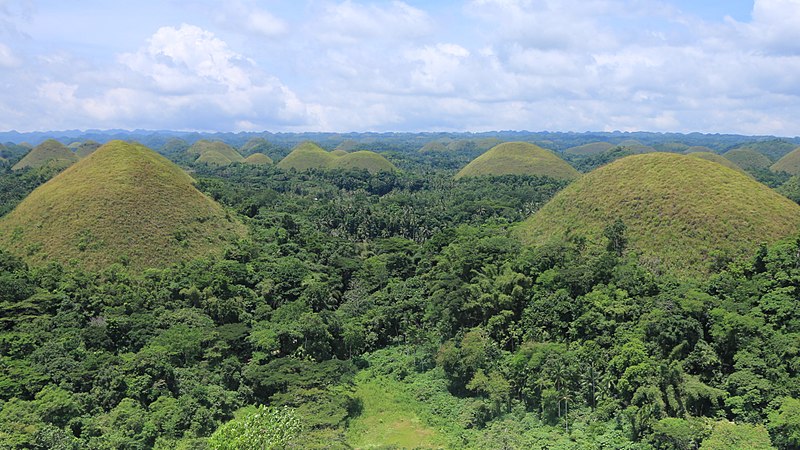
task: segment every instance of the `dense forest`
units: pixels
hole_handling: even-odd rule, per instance
[[[598,243],[578,235],[539,247],[522,245],[512,230],[570,182],[525,174],[454,179],[453,175],[480,151],[417,153],[423,143],[403,137],[404,145],[387,145],[382,153],[401,170],[372,174],[365,170],[289,170],[236,163],[221,167],[192,163],[173,140],[158,149],[190,170],[199,188],[245,224],[249,232],[217,257],[196,258],[165,268],[137,271],[122,262],[91,272],[76,264],[29,265],[20,257],[0,248],[0,449],[193,449],[335,448],[612,449],[800,449],[800,236],[758,248],[745,259],[719,259],[712,273],[692,277],[654,271],[629,250],[625,222],[609,220]],[[0,172],[0,214],[5,214],[57,171],[48,168],[11,171],[16,153]],[[752,170],[753,177],[800,199],[797,180],[762,168]],[[584,172],[632,152],[623,145],[597,155],[573,158],[572,165]],[[700,142],[722,152],[735,144],[716,134]],[[260,149],[277,161],[289,151],[278,145]],[[556,145],[558,150],[585,143],[578,139]]]

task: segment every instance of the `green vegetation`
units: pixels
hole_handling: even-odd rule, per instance
[[[748,149],[753,150],[768,157],[771,161],[776,161],[798,147],[798,143],[794,142],[789,142],[782,139],[771,139],[769,140],[765,140],[743,144],[734,147],[734,149]]]
[[[0,221],[0,240],[6,248],[37,265],[53,261],[70,263],[73,259],[86,268],[101,268],[119,261],[135,270],[162,266],[202,255],[219,254],[225,242],[229,242],[243,233],[242,225],[227,217],[223,209],[193,186],[191,177],[169,161],[143,146],[115,141],[107,144],[35,190],[9,214]]]
[[[219,166],[231,164],[235,162],[243,162],[244,158],[234,149],[230,146],[220,141],[199,140],[189,147],[186,151],[188,155],[196,156],[195,162]]]
[[[775,172],[784,172],[793,175],[800,175],[800,146],[784,156],[769,168]]]
[[[629,139],[621,142],[616,146],[624,149],[634,154],[656,152],[655,148],[644,144],[637,140],[633,139]]]
[[[443,135],[313,134],[328,148],[350,138],[365,146],[374,142],[403,170],[371,174],[365,170],[282,170],[274,165],[196,165],[175,141],[169,156],[191,168],[197,184],[175,165],[139,145],[112,142],[58,175],[0,220],[0,230],[10,218],[22,224],[0,239],[0,449],[186,450],[241,448],[350,449],[354,448],[577,449],[642,450],[740,448],[792,450],[800,446],[800,236],[795,228],[778,242],[759,226],[782,221],[779,209],[796,220],[797,207],[741,173],[702,159],[672,154],[639,155],[611,163],[575,181],[520,175],[453,179],[453,172],[468,161],[468,153],[419,153],[420,145]],[[160,246],[160,254],[179,254],[193,230],[171,228],[197,195],[222,216],[200,221],[196,233],[231,226],[234,235],[205,252],[171,262],[134,266],[119,245],[109,251],[120,258],[91,266],[79,259],[105,248],[94,229],[115,228],[116,236],[132,236],[126,223],[141,215],[165,218],[147,237],[157,240],[160,228],[172,231],[172,240]],[[581,207],[564,238],[527,246],[516,236],[522,227],[567,194]],[[55,216],[62,225],[49,236],[82,248],[78,257],[30,259],[44,244],[30,244],[17,256],[15,246]],[[0,200],[8,209],[51,175],[52,169],[16,171],[0,166]],[[535,135],[559,149],[597,140],[636,138],[656,147],[657,139],[636,133],[561,135]],[[662,260],[686,250],[671,241],[697,246],[708,264],[703,270],[666,270]],[[666,136],[661,138],[723,149],[738,143],[731,136]],[[287,154],[299,136],[270,133],[271,154]],[[628,151],[619,148],[574,160],[585,167],[622,156]],[[19,220],[19,210],[32,208],[38,203],[43,220]],[[644,255],[641,227],[651,223],[652,252]],[[581,223],[607,209],[613,211],[586,231]],[[219,134],[241,149],[246,137]],[[497,133],[510,141],[529,135]],[[73,221],[88,213],[90,221],[77,226]],[[81,207],[60,208],[74,197]],[[692,253],[677,264],[693,265]],[[774,173],[776,186],[787,179]]]
[[[764,155],[750,148],[737,148],[724,153],[723,156],[733,162],[744,170],[750,172],[750,171],[766,169],[772,164],[772,161]]]
[[[605,142],[594,142],[578,146],[572,147],[564,151],[565,155],[576,156],[583,156],[597,154],[605,152],[609,150],[614,147],[612,144]]]
[[[76,147],[75,152],[76,156],[81,159],[86,157],[92,153],[99,148],[102,144],[92,140],[88,140],[82,143],[81,143]]]
[[[14,170],[19,170],[27,168],[34,168],[49,167],[59,169],[66,168],[78,160],[78,157],[68,148],[59,142],[51,139],[49,139],[40,144],[35,147],[16,164],[11,168]]]
[[[342,149],[338,149],[338,148],[330,152],[332,155],[339,156],[343,156],[347,154],[348,154],[348,152]]]
[[[256,165],[269,165],[273,164],[273,160],[264,154],[262,153],[253,153],[243,160],[245,164]]]
[[[580,174],[566,162],[553,153],[533,144],[521,142],[511,142],[498,145],[474,160],[458,172],[455,179],[487,175],[503,175],[512,174],[538,176],[546,176],[556,179],[564,179],[568,180],[577,178]]]
[[[396,170],[395,166],[384,157],[374,152],[368,151],[358,151],[351,153],[328,152],[312,142],[304,142],[295,147],[292,152],[279,162],[277,166],[284,170],[293,169],[297,171],[305,171],[311,169],[323,169],[366,170],[371,173],[388,172]]]
[[[453,139],[445,138],[428,142],[418,151],[421,153],[442,152],[447,153],[461,153],[480,154],[502,143],[502,139],[494,138],[462,139]]]
[[[706,151],[697,151],[686,154],[690,157],[699,158],[717,163],[729,168],[737,171],[744,172],[742,169],[733,162],[723,156],[712,152]]]
[[[565,189],[520,227],[517,233],[524,242],[537,245],[578,236],[584,236],[590,244],[599,245],[604,242],[604,228],[618,219],[624,223],[630,250],[651,266],[652,270],[685,273],[703,273],[708,271],[718,258],[731,258],[751,253],[760,243],[773,241],[792,235],[800,230],[800,207],[737,171],[697,158],[664,153],[628,157],[593,171]]]

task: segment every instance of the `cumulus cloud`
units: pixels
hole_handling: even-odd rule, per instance
[[[218,18],[218,22],[227,28],[266,37],[273,38],[283,35],[288,31],[288,26],[286,22],[269,11],[258,7],[251,3],[247,3],[240,1],[228,2],[223,6],[223,10]]]
[[[309,25],[308,30],[310,36],[317,36],[328,44],[360,44],[376,39],[404,40],[417,38],[428,35],[434,30],[434,23],[430,16],[424,11],[413,7],[401,1],[395,1],[386,6],[375,4],[362,4],[349,0],[339,3],[328,3],[322,9],[322,14],[318,15],[315,22]]]

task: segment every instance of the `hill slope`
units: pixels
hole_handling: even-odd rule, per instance
[[[364,169],[373,174],[381,172],[389,172],[398,170],[393,164],[381,155],[371,151],[358,151],[338,156],[331,163],[329,168],[354,169]]]
[[[79,144],[75,151],[76,156],[81,159],[86,157],[92,153],[99,148],[102,144],[92,140],[88,140],[80,144]]]
[[[595,142],[569,148],[563,152],[566,154],[573,156],[583,156],[603,153],[604,152],[614,147],[612,144],[605,142]]]
[[[49,139],[36,146],[17,163],[11,168],[14,170],[20,170],[26,168],[37,168],[46,166],[51,167],[66,168],[78,160],[78,158],[69,148],[57,141]]]
[[[739,148],[737,149],[733,149],[723,154],[724,157],[733,162],[746,171],[752,170],[765,169],[769,167],[773,162],[766,156],[752,149],[746,148]]]
[[[639,253],[643,262],[658,270],[691,274],[703,273],[709,269],[715,254],[721,253],[736,256],[753,251],[761,242],[772,241],[795,234],[800,230],[800,206],[739,172],[705,160],[674,154],[655,153],[626,157],[595,170],[573,183],[558,194],[540,210],[519,226],[515,233],[526,243],[536,245],[563,238],[569,234],[586,237],[593,246],[605,245],[604,229],[619,218],[627,226],[628,249]]]
[[[510,142],[497,145],[468,164],[456,175],[456,179],[471,176],[516,174],[523,175],[547,176],[558,179],[575,179],[581,174],[563,160],[553,153],[533,144],[522,142]]]
[[[800,175],[800,146],[784,156],[769,168],[775,172],[785,172],[794,175]]]
[[[118,261],[126,261],[135,271],[150,267],[162,267],[180,260],[222,252],[223,244],[245,233],[243,226],[228,218],[223,208],[194,187],[192,178],[171,162],[144,146],[113,140],[35,190],[12,211],[0,221],[0,243],[13,252],[36,264],[54,260],[66,263],[74,258],[80,266],[92,269],[101,268]]]

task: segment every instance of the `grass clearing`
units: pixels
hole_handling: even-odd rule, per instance
[[[412,449],[416,448],[429,449],[444,448],[443,438],[438,431],[426,425],[414,410],[419,408],[416,400],[406,393],[404,383],[384,376],[375,376],[369,371],[363,371],[356,377],[356,397],[362,401],[362,413],[355,419],[350,422],[347,433],[349,443],[356,449],[378,449],[395,448]]]

